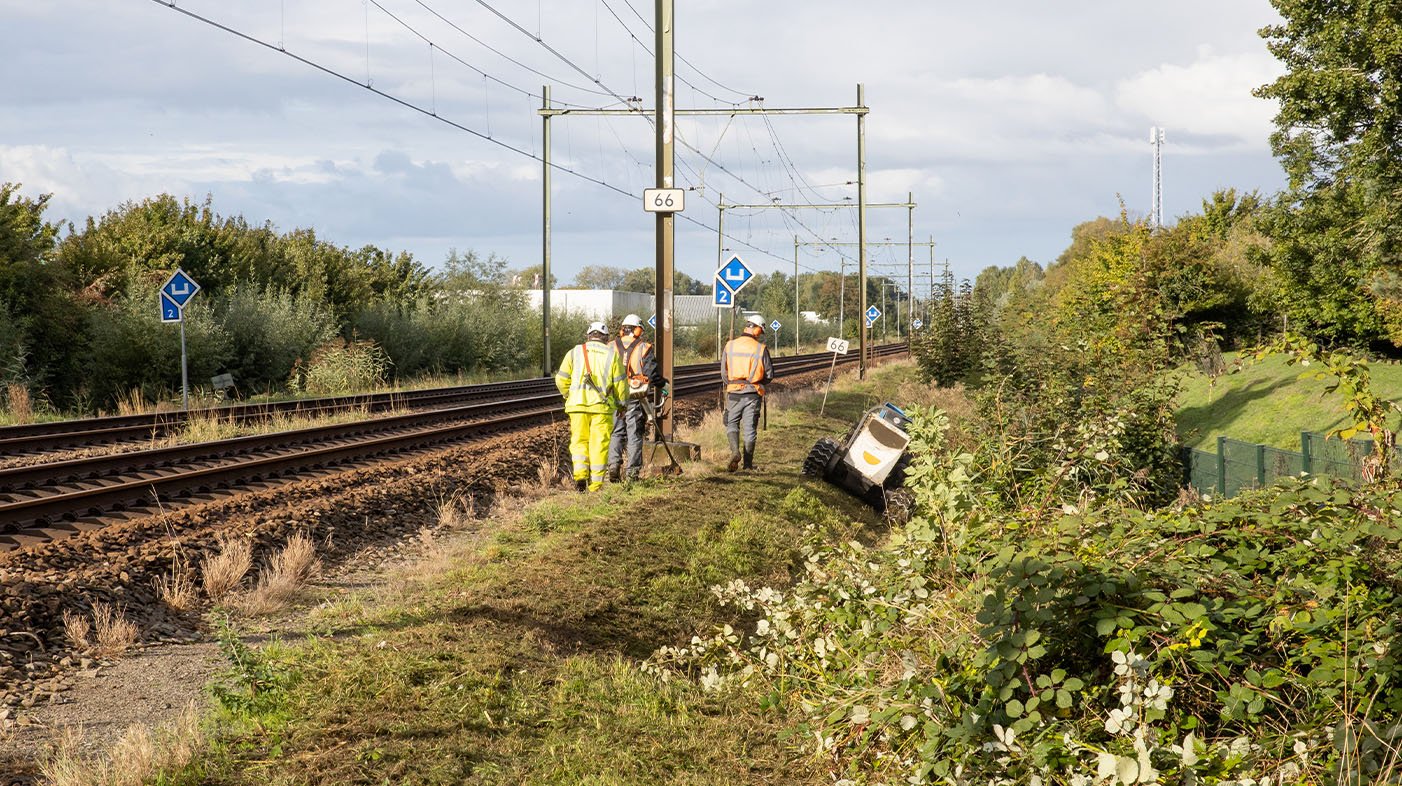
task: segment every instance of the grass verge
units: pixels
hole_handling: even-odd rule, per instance
[[[730,620],[708,589],[735,577],[782,586],[801,557],[798,549],[805,526],[825,527],[835,539],[875,538],[879,531],[872,513],[838,490],[797,475],[803,456],[817,437],[841,432],[865,405],[886,393],[921,394],[908,367],[892,366],[835,390],[821,419],[813,396],[773,404],[752,473],[725,474],[712,463],[690,465],[682,478],[608,487],[598,495],[556,494],[473,525],[473,531],[434,538],[431,559],[388,578],[382,585],[322,604],[309,622],[317,634],[296,642],[273,642],[254,650],[233,635],[223,639],[232,667],[216,693],[222,708],[210,746],[172,782],[225,784],[360,783],[465,784],[532,783],[649,784],[821,783],[828,779],[820,762],[803,758],[783,739],[794,718],[745,693],[716,696],[684,684],[665,684],[637,668],[658,646],[684,642],[694,631]],[[718,439],[711,433],[694,435],[701,442]]]
[[[1325,432],[1345,424],[1345,415],[1340,397],[1327,393],[1328,381],[1300,377],[1314,369],[1288,365],[1283,356],[1271,356],[1257,363],[1244,363],[1238,371],[1213,378],[1193,371],[1185,376],[1177,414],[1178,430],[1187,445],[1210,450],[1219,436],[1294,450],[1299,450],[1301,430]],[[1379,395],[1392,400],[1402,399],[1402,364],[1375,362],[1370,367],[1374,389]],[[1235,368],[1241,354],[1232,353],[1225,356],[1227,368]]]

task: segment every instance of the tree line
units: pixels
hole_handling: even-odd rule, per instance
[[[406,253],[394,253],[372,246],[349,248],[325,241],[307,228],[280,233],[274,226],[216,214],[208,198],[201,204],[164,195],[122,205],[77,227],[45,220],[49,196],[25,196],[17,184],[0,184],[0,386],[18,385],[53,409],[102,411],[128,398],[157,399],[169,394],[179,378],[179,331],[159,321],[155,290],[177,265],[204,287],[185,310],[192,385],[227,371],[244,394],[295,388],[312,361],[338,347],[373,346],[381,367],[372,377],[403,378],[432,373],[523,371],[541,366],[540,328],[504,259],[452,252],[436,273]],[[560,330],[583,329],[578,317],[559,314]]]

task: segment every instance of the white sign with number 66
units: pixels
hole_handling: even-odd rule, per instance
[[[657,188],[645,189],[643,198],[644,210],[648,212],[682,212],[684,208],[684,189],[676,188],[667,189]]]
[[[844,355],[848,353],[849,345],[849,341],[834,337],[829,337],[827,344],[827,350],[837,354]]]

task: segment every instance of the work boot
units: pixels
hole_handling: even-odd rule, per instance
[[[610,467],[607,471],[607,480],[611,483],[616,483],[620,482],[620,467]]]
[[[740,453],[732,453],[727,466],[727,471],[733,473],[738,469],[742,461],[742,457]]]
[[[743,458],[743,468],[746,470],[754,470],[753,455],[746,453]]]
[[[587,490],[588,484],[587,480],[583,479],[575,479],[575,487],[576,491],[580,492],[584,492]]]

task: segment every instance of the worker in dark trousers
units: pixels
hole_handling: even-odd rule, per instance
[[[556,375],[557,388],[565,399],[564,411],[568,416],[571,434],[570,445],[573,475],[578,490],[600,491],[604,483],[609,441],[613,426],[614,413],[622,407],[627,395],[627,384],[619,357],[614,354],[607,343],[607,329],[603,322],[594,322],[587,328],[586,341],[574,347],[566,354]]]
[[[772,361],[768,348],[761,340],[764,330],[764,319],[758,315],[747,316],[744,334],[726,343],[722,354],[721,371],[726,391],[724,422],[731,452],[727,469],[734,473],[743,463],[744,469],[753,469],[753,459],[762,399],[766,392],[765,387],[772,379]],[[743,428],[743,453],[741,442]]]
[[[647,419],[641,398],[653,390],[660,390],[664,382],[653,345],[642,338],[643,328],[640,318],[635,314],[628,314],[622,321],[618,336],[612,343],[613,353],[622,359],[629,386],[629,396],[621,413],[615,418],[608,456],[608,479],[612,482],[637,480],[640,476],[643,461],[642,448],[646,435]]]

